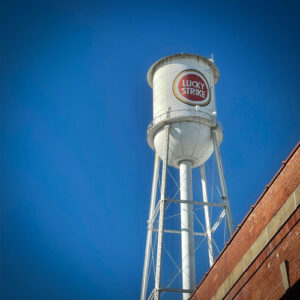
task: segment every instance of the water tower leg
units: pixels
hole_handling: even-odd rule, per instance
[[[234,230],[233,223],[230,206],[228,196],[224,173],[223,168],[220,151],[219,148],[217,141],[217,134],[216,129],[212,129],[212,134],[214,149],[217,164],[220,180],[222,194],[222,198],[224,202],[225,206],[226,220],[228,225],[228,229],[230,237],[232,236]]]
[[[207,237],[208,249],[209,259],[210,267],[212,266],[214,261],[213,250],[212,239],[211,226],[210,222],[209,209],[208,205],[204,205],[204,211],[206,227],[206,233]],[[205,166],[204,164],[200,166],[201,180],[202,186],[203,202],[208,202],[207,192],[206,177]]]
[[[180,203],[181,217],[181,236],[182,258],[182,288],[184,289],[193,290],[195,287],[195,267],[194,244],[194,235],[193,208],[193,204],[187,203]],[[193,200],[192,179],[192,169],[191,162],[187,161],[182,161],[179,166],[180,172],[180,200]],[[183,300],[187,300],[191,295],[188,293],[183,293]]]
[[[169,139],[169,135],[170,125],[166,125],[164,128],[164,147],[162,168],[161,185],[161,192],[159,205],[160,205],[159,215],[158,232],[157,247],[156,268],[155,279],[155,283],[154,300],[160,300],[161,276],[162,252],[163,242],[164,227],[165,205],[166,191],[167,167],[168,161]]]
[[[152,188],[150,204],[150,208],[148,222],[148,229],[147,233],[146,246],[144,263],[143,276],[142,285],[141,296],[140,300],[146,300],[146,294],[148,285],[149,273],[149,267],[151,250],[152,242],[152,236],[153,224],[149,222],[152,220],[152,219],[155,208],[157,190],[157,186],[159,175],[160,159],[157,153],[156,152],[155,157],[153,175]]]

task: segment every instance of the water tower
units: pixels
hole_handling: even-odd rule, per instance
[[[195,258],[194,235],[195,237],[193,211],[195,206],[203,206],[205,227],[202,233],[207,240],[209,263],[211,267],[214,260],[212,235],[224,217],[230,237],[233,232],[233,225],[219,147],[223,138],[222,128],[217,120],[215,97],[215,86],[219,78],[219,72],[213,60],[191,54],[176,54],[161,59],[152,65],[148,72],[147,79],[149,84],[153,89],[153,120],[148,127],[147,136],[148,145],[155,151],[155,157],[153,178],[145,256],[142,285],[141,300],[161,299],[162,295],[168,293],[182,294],[183,300],[188,299],[196,286],[195,277]],[[181,250],[181,261],[177,264],[181,269],[181,286],[177,288],[170,288],[162,285],[161,281],[164,240],[166,234],[180,234],[181,242],[178,246]],[[205,163],[214,152],[218,172],[221,191],[221,199],[218,203],[208,201],[206,182]],[[167,173],[168,166],[179,169],[180,199],[171,199],[166,197]],[[165,215],[166,205],[171,202],[180,204],[180,230],[171,230],[165,227]],[[192,169],[200,167],[202,197],[201,201],[193,200]],[[218,221],[212,227],[210,217],[210,210],[216,207],[223,209]],[[148,289],[149,275],[149,270],[152,258],[154,285],[153,289]],[[152,247],[154,231],[157,235],[155,252]],[[156,197],[158,184],[160,188],[160,197]],[[160,169],[160,161],[162,161],[162,166]]]

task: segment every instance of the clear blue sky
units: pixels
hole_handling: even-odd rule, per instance
[[[209,57],[212,52],[220,72],[220,80],[216,88],[219,119],[223,125],[225,138],[221,148],[235,225],[240,222],[298,141],[300,128],[299,72],[300,62],[300,12],[299,1],[197,1],[140,1],[2,1],[0,7],[0,35],[1,39],[0,82],[0,175],[0,300],[46,300],[139,299],[153,165],[153,153],[146,143],[146,129],[152,115],[152,92],[146,81],[146,73],[151,64],[163,56],[181,52],[193,53]]]

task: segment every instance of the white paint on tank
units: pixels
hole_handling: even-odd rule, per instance
[[[216,110],[215,101],[214,87],[219,77],[219,73],[217,68],[214,63],[204,57],[188,54],[179,54],[164,58],[155,63],[150,69],[147,76],[149,84],[153,87],[153,113],[152,132],[148,133],[148,141],[151,147],[154,147],[161,159],[163,152],[163,126],[166,119],[170,124],[170,132],[168,164],[178,168],[181,161],[191,161],[193,168],[202,164],[211,156],[213,149],[213,144],[211,131],[211,127],[215,126],[215,120],[214,115]],[[181,87],[182,95],[179,95],[179,90],[177,84],[189,84],[190,90],[194,95],[187,96],[196,98],[199,100],[192,100],[186,99],[184,93],[188,90]],[[184,70],[188,76],[197,76],[202,79],[183,81],[179,82],[178,78],[183,78]],[[205,82],[206,86],[207,98],[202,101],[199,97],[205,93],[200,88]],[[220,143],[222,138],[222,130],[219,128]]]
[[[213,143],[212,143],[210,127],[202,124],[190,122],[177,122],[170,125],[169,147],[168,160],[169,165],[176,167],[178,167],[180,162],[184,160],[191,162],[193,167],[201,165],[204,162],[209,158],[213,151]],[[154,138],[154,146],[156,150],[160,157],[162,157],[163,149],[163,144],[164,132],[162,127],[156,134]]]

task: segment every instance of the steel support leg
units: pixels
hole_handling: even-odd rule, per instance
[[[155,287],[154,300],[160,300],[160,292],[159,290],[161,286],[161,275],[162,253],[163,241],[164,229],[164,225],[165,205],[166,191],[167,167],[168,161],[169,139],[169,134],[170,126],[166,125],[164,129],[164,148],[162,170],[161,184],[160,207],[158,231],[157,254],[156,261]]]
[[[230,237],[232,236],[234,230],[233,223],[230,206],[228,197],[227,188],[225,180],[223,168],[220,151],[219,148],[217,141],[217,134],[216,129],[212,129],[212,134],[214,149],[219,174],[221,187],[222,195],[223,200],[225,205],[226,219],[228,225],[228,229]]]
[[[157,190],[157,186],[159,175],[160,159],[157,153],[156,152],[155,157],[153,175],[152,188],[150,204],[149,216],[148,221],[148,226],[146,244],[145,256],[144,263],[143,276],[141,294],[141,300],[146,300],[146,296],[148,284],[149,276],[149,268],[150,258],[152,243],[152,234],[153,224],[149,221],[152,219],[155,208]]]
[[[212,236],[210,219],[209,210],[209,209],[208,205],[204,205],[204,211],[206,227],[206,233],[207,237],[208,249],[209,261],[210,267],[212,266],[214,261],[213,248]],[[208,202],[207,192],[206,177],[205,166],[204,164],[200,166],[201,180],[202,186],[203,202]]]
[[[193,204],[187,203],[180,203],[181,217],[181,237],[182,259],[182,288],[189,290],[194,290],[195,286],[195,267],[194,244],[194,237],[193,208]],[[193,201],[192,178],[192,171],[191,162],[187,161],[182,161],[179,166],[180,170],[180,199]],[[183,300],[187,300],[191,295],[190,293],[183,293]]]

